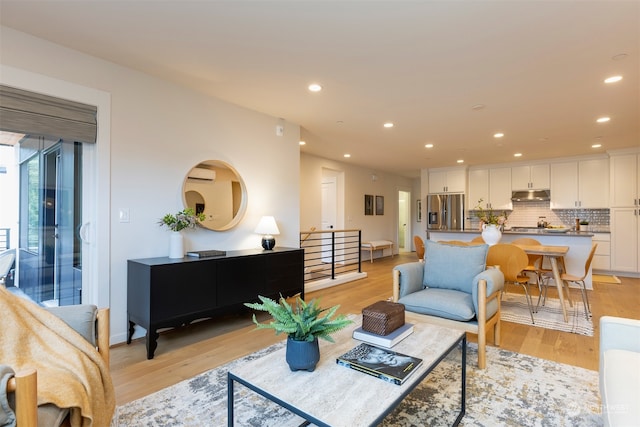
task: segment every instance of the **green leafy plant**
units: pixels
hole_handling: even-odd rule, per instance
[[[255,310],[268,312],[272,317],[272,321],[267,323],[260,323],[254,313],[253,322],[257,325],[257,329],[274,329],[276,334],[285,333],[292,339],[298,341],[313,341],[316,337],[331,342],[335,342],[330,335],[354,322],[339,314],[335,319],[331,319],[335,314],[340,305],[329,308],[321,309],[318,301],[314,300],[307,303],[298,296],[294,305],[289,304],[281,295],[278,302],[267,297],[259,296],[261,303],[245,303],[244,305]]]
[[[206,218],[205,214],[203,213],[196,214],[194,210],[189,208],[179,212],[174,215],[170,214],[166,214],[159,222],[161,226],[165,225],[172,231],[180,231],[189,228],[195,228],[202,221]]]
[[[477,206],[474,208],[476,217],[483,223],[501,226],[505,224],[508,218],[508,214],[504,210],[499,214],[495,214],[492,209],[485,210],[482,206],[483,199],[479,199]]]
[[[589,221],[585,220],[582,220],[578,223],[581,225],[589,225]]]

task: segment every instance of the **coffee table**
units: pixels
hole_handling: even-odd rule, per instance
[[[234,383],[238,383],[291,411],[307,421],[301,425],[313,424],[320,427],[337,426],[349,427],[377,425],[451,352],[461,345],[461,408],[453,425],[457,426],[465,413],[466,373],[466,333],[461,331],[426,323],[417,315],[407,312],[406,321],[414,324],[414,332],[395,346],[393,350],[423,359],[423,364],[401,385],[392,384],[377,378],[336,364],[336,358],[361,343],[351,337],[353,330],[362,324],[362,316],[357,316],[353,324],[333,335],[335,343],[320,341],[321,358],[314,372],[299,371],[291,372],[286,362],[284,348],[234,368],[228,372],[228,426],[234,426]]]

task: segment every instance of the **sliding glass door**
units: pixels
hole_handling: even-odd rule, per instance
[[[20,290],[39,303],[52,306],[81,303],[82,294],[82,245],[80,235],[82,220],[82,143],[47,138],[24,136],[17,145],[20,175],[19,208],[19,231],[18,272],[16,284]]]

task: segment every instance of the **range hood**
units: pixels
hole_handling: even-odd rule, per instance
[[[550,199],[550,190],[524,190],[520,191],[513,191],[511,200],[514,201],[526,202],[549,201]]]

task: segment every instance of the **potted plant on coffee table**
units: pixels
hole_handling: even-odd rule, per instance
[[[307,303],[298,296],[294,305],[289,304],[285,298],[281,296],[277,302],[269,297],[259,296],[261,303],[245,303],[246,306],[255,310],[268,312],[272,317],[272,321],[263,323],[259,322],[254,313],[253,322],[257,325],[257,329],[273,329],[277,334],[284,333],[288,334],[286,354],[287,363],[292,371],[301,370],[313,371],[319,359],[319,351],[318,338],[333,342],[332,334],[352,323],[345,315],[339,315],[332,319],[340,305],[329,308],[320,308],[318,301],[314,300]]]

